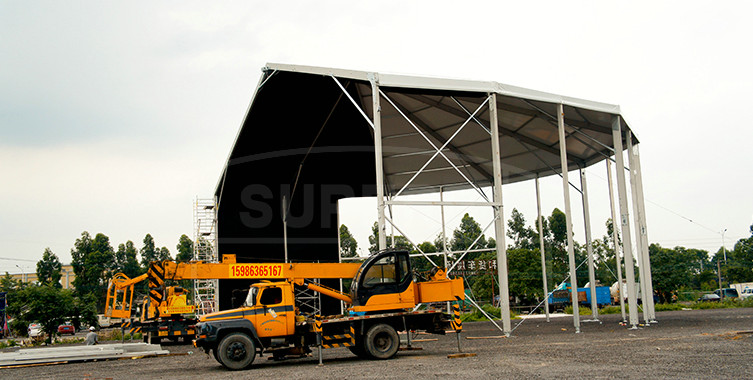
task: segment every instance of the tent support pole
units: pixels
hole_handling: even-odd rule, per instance
[[[608,184],[610,206],[612,222],[612,234],[618,282],[618,294],[622,318],[621,322],[626,323],[627,321],[624,301],[623,286],[622,263],[622,259],[620,255],[621,249],[619,242],[619,235],[616,222],[616,213],[614,200],[613,181],[611,173],[611,160],[605,160],[606,164]]]
[[[560,155],[563,184],[563,191],[565,207],[567,238],[567,244],[569,267],[571,286],[571,299],[573,307],[573,323],[576,333],[580,333],[580,320],[578,298],[576,268],[574,250],[572,217],[569,192],[568,165],[564,120],[564,108],[562,103],[557,105],[558,113],[558,127]]]
[[[635,274],[634,262],[633,259],[629,212],[627,198],[626,179],[625,181],[622,137],[620,116],[616,115],[612,117],[612,125],[613,143],[615,150],[615,154],[618,194],[620,209],[620,218],[623,241],[623,250],[625,258],[625,273],[627,281],[629,322],[632,329],[637,329],[638,319]]]
[[[489,105],[490,118],[493,168],[494,186],[493,200],[501,205],[493,207],[495,222],[495,234],[497,257],[497,265],[500,296],[500,310],[503,323],[503,331],[505,335],[509,337],[512,331],[511,326],[507,261],[507,257],[505,237],[504,215],[502,201],[502,180],[501,157],[499,137],[497,102],[496,93],[491,93]]]
[[[586,244],[586,248],[588,257],[588,268],[590,287],[591,299],[592,321],[599,321],[598,306],[596,291],[596,283],[594,259],[593,255],[592,240],[590,214],[587,186],[586,171],[582,167],[580,170],[581,190],[584,218]]]
[[[535,183],[537,203],[537,212],[538,216],[537,221],[539,237],[540,253],[541,258],[542,278],[544,297],[544,304],[546,317],[546,321],[550,323],[549,298],[547,276],[544,239],[543,236],[543,227],[541,211],[541,202],[539,180],[539,176],[537,172],[535,179]]]
[[[644,307],[644,318],[647,323],[655,322],[655,312],[653,296],[653,290],[647,233],[645,207],[643,196],[642,178],[639,158],[638,147],[632,144],[632,131],[626,131],[628,138],[628,149],[630,161],[631,175],[631,185],[634,181],[632,188],[634,192],[634,203],[636,210],[636,223],[638,223],[636,234],[636,239],[640,241],[641,254],[640,257],[640,264],[643,269],[641,281],[643,286],[644,296],[642,300]]]
[[[649,308],[647,304],[651,295],[647,291],[646,283],[647,277],[645,273],[645,267],[643,259],[644,252],[643,243],[641,236],[642,225],[641,224],[641,212],[638,204],[635,173],[635,166],[633,154],[632,135],[630,131],[625,130],[626,146],[628,154],[628,164],[630,168],[629,173],[633,212],[633,219],[635,230],[636,256],[636,260],[639,267],[639,281],[642,297],[643,315],[644,323],[648,324],[649,319]]]
[[[379,89],[378,78],[374,76],[370,78],[372,90],[373,108],[374,140],[376,169],[376,174],[378,225],[378,244],[379,250],[383,250],[387,248],[385,221],[384,177],[382,143],[380,94]]]

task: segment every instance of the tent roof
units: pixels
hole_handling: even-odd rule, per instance
[[[394,195],[403,188],[403,194],[433,192],[441,186],[447,190],[469,188],[468,180],[481,187],[493,183],[487,94],[497,93],[503,183],[512,183],[557,174],[561,171],[557,123],[557,104],[564,105],[569,170],[591,165],[612,156],[612,117],[620,115],[623,131],[630,128],[621,116],[619,106],[542,92],[494,82],[408,76],[329,68],[269,63],[266,67],[241,129],[254,125],[252,110],[270,86],[289,86],[290,100],[286,107],[295,110],[295,102],[305,102],[327,86],[327,91],[332,91],[331,86],[342,86],[368,117],[373,120],[371,80],[377,81],[382,92],[381,104],[383,159],[386,193]],[[331,107],[333,113],[345,106],[353,107],[349,99],[343,99]],[[353,120],[354,128],[371,128],[364,118]],[[441,147],[447,142],[443,155],[438,155],[432,146]],[[291,86],[291,80],[276,80],[275,77],[292,77],[297,86]],[[236,145],[228,160],[233,160],[240,140],[236,138]],[[322,125],[313,123],[306,128],[318,129]],[[469,114],[477,110],[476,117],[469,119]],[[290,145],[290,149],[309,148]],[[321,77],[331,77],[332,80],[322,81]],[[259,154],[268,154],[273,152],[255,152]]]

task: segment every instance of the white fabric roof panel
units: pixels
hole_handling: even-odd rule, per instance
[[[556,114],[558,103],[564,104],[569,170],[600,162],[613,154],[610,148],[612,144],[611,123],[614,115],[621,115],[619,106],[557,95],[494,82],[407,76],[328,68],[274,64],[267,64],[265,75],[285,72],[334,77],[344,86],[349,81],[353,99],[368,117],[373,119],[371,79],[377,80],[385,96],[380,99],[382,128],[383,162],[387,194],[395,194],[424,166],[423,172],[416,177],[404,193],[435,192],[441,185],[447,189],[471,187],[459,173],[439,154],[426,166],[427,161],[436,152],[427,139],[439,148],[455,135],[442,152],[468,178],[480,187],[490,185],[492,180],[491,143],[488,102],[479,109],[490,93],[496,93],[499,119],[500,147],[504,183],[518,182],[540,176],[556,175],[560,171],[559,148]],[[468,115],[478,109],[475,117],[468,122]],[[307,88],[307,92],[316,94],[316,88]],[[629,129],[622,118],[623,130]],[[276,85],[273,80],[264,86]],[[331,86],[338,86],[334,79]],[[400,114],[406,114],[410,122]]]

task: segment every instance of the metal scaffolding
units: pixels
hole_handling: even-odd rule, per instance
[[[217,220],[216,213],[217,207],[215,199],[203,199],[197,198],[194,203],[194,238],[193,251],[194,255],[193,260],[214,263],[219,262],[217,247]],[[219,280],[215,279],[198,279],[194,281],[194,291],[193,295],[198,317],[206,314],[219,311],[219,301],[218,296]]]

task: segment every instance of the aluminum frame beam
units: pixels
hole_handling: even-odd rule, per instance
[[[627,197],[625,174],[620,168],[624,168],[624,164],[621,125],[620,116],[613,116],[612,124],[613,142],[616,154],[615,154],[617,181],[619,205],[620,205],[620,218],[623,241],[623,249],[625,261],[625,273],[627,281],[628,293],[628,302],[629,322],[632,329],[637,329],[638,322],[637,301],[635,283],[635,270],[632,249],[632,239],[630,225],[630,218]]]
[[[542,278],[546,321],[550,323],[549,300],[548,282],[547,275],[547,271],[543,233],[543,225],[541,209],[541,201],[540,192],[539,177],[537,173],[535,180],[535,184],[537,204],[537,223],[539,236],[540,254],[541,258]]]
[[[609,198],[612,222],[612,234],[618,281],[618,292],[621,311],[622,322],[627,322],[623,290],[623,283],[622,266],[623,260],[621,256],[621,246],[619,243],[619,235],[616,220],[617,220],[614,200],[613,181],[611,171],[611,160],[605,160],[607,173]]]
[[[380,91],[378,81],[378,77],[374,76],[369,77],[372,89],[374,138],[375,156],[376,171],[377,175],[376,182],[377,200],[378,228],[379,232],[378,241],[379,250],[383,250],[387,248],[385,222],[385,195],[383,159],[381,120]]]
[[[593,254],[591,228],[590,213],[587,186],[586,172],[584,169],[580,169],[580,176],[582,192],[581,191],[583,208],[585,231],[586,247],[588,258],[588,269],[591,300],[592,320],[597,321],[599,320],[597,299],[596,294],[596,283],[594,259]]]
[[[499,128],[497,104],[497,97],[496,93],[490,94],[491,100],[489,109],[490,117],[492,153],[494,178],[494,185],[493,200],[501,204],[494,207],[495,240],[497,241],[497,263],[500,298],[500,310],[503,323],[503,329],[505,336],[509,337],[512,331],[510,317],[509,291],[507,257],[505,235],[505,228],[503,208],[502,177],[499,135]]]
[[[642,299],[644,320],[647,324],[655,320],[653,298],[653,287],[651,281],[650,264],[648,242],[646,235],[645,218],[645,208],[641,208],[642,202],[642,189],[638,190],[642,186],[638,178],[640,170],[639,165],[636,161],[632,139],[632,132],[626,131],[628,158],[630,169],[631,192],[632,196],[634,212],[634,220],[636,228],[636,248],[640,267]]]
[[[558,104],[558,126],[560,155],[562,168],[563,190],[566,219],[568,259],[571,284],[571,297],[573,308],[573,323],[576,333],[580,333],[580,317],[578,304],[577,279],[574,250],[572,218],[570,201],[569,188],[567,157],[566,139],[564,121],[564,111],[562,103]]]
[[[651,266],[650,259],[650,254],[647,233],[647,228],[644,196],[642,178],[642,171],[640,161],[639,147],[635,144],[633,154],[635,155],[637,188],[638,201],[641,212],[641,217],[642,229],[640,235],[643,241],[643,245],[646,249],[643,256],[647,279],[647,290],[653,296],[653,287]],[[655,306],[652,296],[649,302],[649,323],[656,323]]]
[[[642,240],[640,236],[640,232],[642,228],[641,223],[641,214],[637,198],[636,181],[635,177],[634,160],[632,153],[632,145],[630,131],[626,131],[626,139],[629,170],[630,190],[632,201],[634,227],[636,232],[635,241],[636,246],[635,248],[636,260],[638,265],[639,275],[639,284],[642,297],[642,310],[644,321],[647,325],[649,320],[649,308],[647,305],[647,299],[651,298],[646,286],[647,279],[643,262],[644,249]]]

